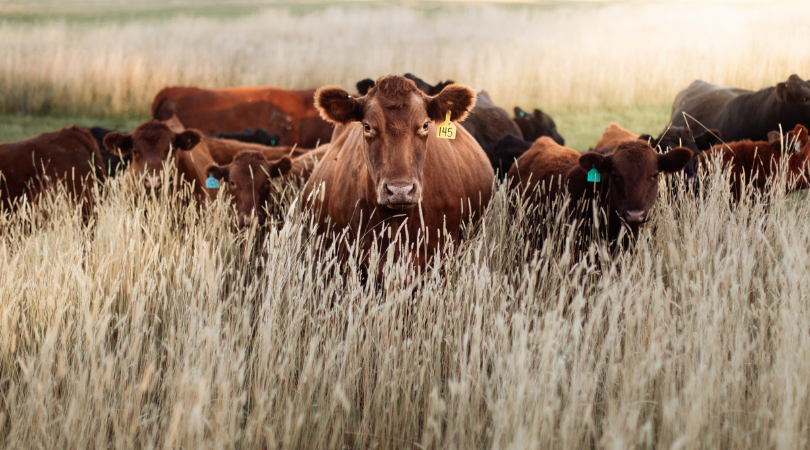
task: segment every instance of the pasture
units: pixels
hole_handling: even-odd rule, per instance
[[[651,219],[632,252],[614,254],[596,243],[583,258],[573,253],[567,226],[552,211],[540,219],[501,183],[482,219],[466,228],[460,245],[447,247],[419,274],[380,247],[363,256],[383,262],[383,271],[364,280],[357,255],[340,263],[335,246],[314,233],[312,213],[302,207],[301,186],[275,186],[278,209],[265,229],[236,230],[231,207],[223,195],[202,210],[186,200],[189,193],[150,193],[121,177],[107,180],[95,195],[91,220],[61,192],[13,212],[0,210],[0,446],[11,448],[740,448],[806,448],[810,436],[810,208],[803,195],[786,195],[781,186],[731,205],[726,173],[711,169],[701,175],[703,190],[696,196],[662,188]],[[164,85],[313,87],[335,83],[350,90],[359,79],[409,71],[432,83],[447,78],[487,91],[501,107],[540,108],[553,117],[569,148],[588,150],[611,120],[638,133],[656,134],[666,126],[673,97],[695,79],[756,90],[810,70],[809,31],[804,3],[667,3],[649,2],[522,4],[449,3],[435,4],[346,3],[299,6],[238,2],[193,7],[182,2],[105,3],[59,2],[0,3],[0,141],[7,142],[78,123],[131,130],[148,116],[152,98]],[[537,253],[528,245],[541,227],[553,232]]]

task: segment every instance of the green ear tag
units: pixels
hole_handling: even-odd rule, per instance
[[[588,172],[587,177],[587,181],[590,182],[600,182],[601,180],[601,175],[599,171],[594,167]]]
[[[525,112],[521,111],[520,114],[521,117],[524,117],[525,116]]]
[[[209,174],[209,176],[206,180],[206,188],[213,189],[219,188],[220,187],[219,182],[216,178],[214,178],[212,174]]]

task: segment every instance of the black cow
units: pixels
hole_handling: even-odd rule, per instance
[[[113,177],[121,170],[125,170],[129,165],[132,158],[130,154],[123,156],[116,155],[107,150],[103,143],[104,137],[108,134],[117,130],[112,130],[100,127],[92,127],[87,129],[92,135],[98,146],[107,171],[107,176]]]
[[[688,124],[694,126],[695,122],[684,117],[684,112],[692,116],[706,127],[717,129],[722,133],[723,139],[730,142],[746,139],[757,141],[767,141],[769,132],[779,129],[780,123],[783,130],[793,129],[797,124],[810,125],[810,84],[794,74],[785,82],[754,92],[742,89],[723,87],[696,80],[686,89],[680,92],[674,101],[671,120],[673,124],[682,126]]]
[[[503,180],[509,172],[516,159],[525,153],[532,146],[533,142],[526,141],[510,134],[508,134],[497,143],[492,151],[487,153],[488,158],[499,179]]]
[[[532,115],[516,106],[514,110],[515,117],[513,119],[520,129],[524,139],[532,143],[542,136],[550,136],[557,144],[564,145],[564,139],[557,131],[555,122],[549,116],[539,109],[535,109]]]
[[[242,132],[231,133],[225,132],[216,133],[213,137],[223,139],[229,139],[242,142],[259,144],[267,146],[278,146],[280,141],[281,136],[277,133],[273,134],[268,133],[268,131],[261,127],[257,127],[254,131],[249,128],[245,128]]]

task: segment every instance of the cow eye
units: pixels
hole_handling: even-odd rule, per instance
[[[369,124],[365,123],[363,124],[365,132],[370,132],[371,130],[371,128]]]
[[[229,186],[231,187],[235,187],[235,183],[233,181],[229,181]]]
[[[653,180],[653,181],[658,179],[659,177],[659,173],[656,173],[651,176],[651,180]]]
[[[422,128],[424,130],[428,130],[429,126],[429,122],[425,122]]]

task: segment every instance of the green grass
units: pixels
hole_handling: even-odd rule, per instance
[[[55,131],[64,127],[75,125],[86,127],[98,126],[111,129],[131,131],[148,117],[113,117],[71,116],[49,115],[40,116],[36,115],[12,114],[6,115],[0,115],[0,142],[11,142],[34,136],[46,132]]]
[[[667,125],[669,117],[669,105],[643,108],[615,109],[581,111],[562,111],[550,114],[555,121],[559,132],[565,139],[566,146],[581,151],[587,151],[600,137],[604,128],[612,121],[638,134],[647,133],[655,135]],[[54,131],[66,126],[78,125],[84,127],[98,126],[125,131],[131,131],[148,118],[144,116],[133,117],[115,116],[98,117],[88,116],[6,114],[0,116],[0,142],[12,142],[46,132]]]
[[[647,107],[638,107],[622,109],[575,110],[571,111],[547,112],[555,121],[559,133],[565,138],[565,146],[583,152],[589,150],[601,136],[605,128],[610,122],[614,122],[637,134],[645,133],[657,136],[669,123],[671,105],[666,105]]]

